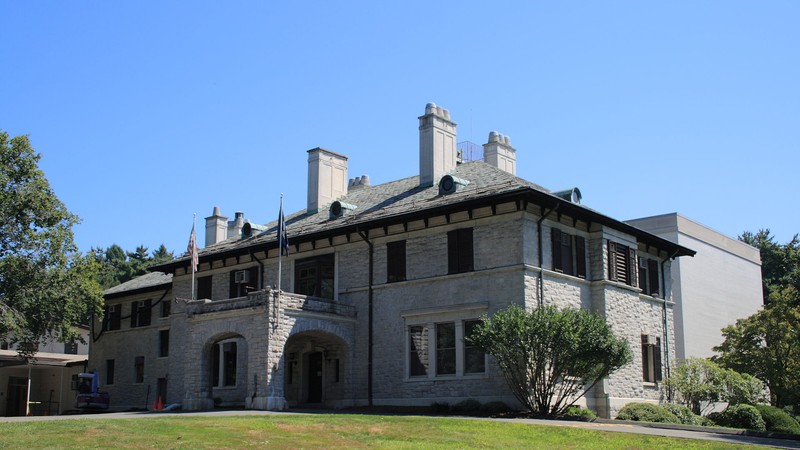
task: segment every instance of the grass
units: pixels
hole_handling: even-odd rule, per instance
[[[68,448],[163,449],[271,448],[299,449],[308,448],[360,449],[365,448],[435,449],[491,448],[608,449],[673,448],[730,448],[732,444],[715,442],[597,431],[567,427],[556,427],[492,421],[411,416],[344,415],[265,415],[267,416],[152,417],[132,419],[87,419],[0,423],[0,449]]]

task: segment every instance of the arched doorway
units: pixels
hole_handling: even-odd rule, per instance
[[[221,333],[209,339],[204,347],[203,355],[204,383],[215,407],[243,407],[247,396],[248,368],[248,350],[247,339],[236,333]]]
[[[284,347],[285,362],[284,393],[289,406],[308,405],[336,407],[341,406],[345,395],[346,369],[348,362],[346,358],[348,348],[342,339],[332,334],[320,331],[308,331],[291,336]]]

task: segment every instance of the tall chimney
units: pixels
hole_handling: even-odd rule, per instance
[[[347,156],[318,147],[308,151],[308,179],[307,212],[311,214],[315,213],[322,207],[326,206],[347,193],[348,184],[347,161]]]
[[[227,217],[221,216],[219,207],[215,206],[212,215],[205,218],[206,223],[205,244],[206,247],[225,240],[227,236]]]
[[[227,227],[227,238],[237,237],[237,238],[241,236],[241,231],[243,227],[245,222],[244,217],[244,213],[240,211],[235,212],[235,217],[233,221],[228,222]]]
[[[440,178],[456,168],[457,153],[456,144],[456,123],[451,121],[449,111],[438,106],[433,103],[427,103],[424,116],[419,117],[420,147],[419,174],[420,186],[432,186],[438,183]]]
[[[516,150],[511,145],[510,138],[494,131],[489,134],[488,142],[483,144],[484,152],[484,160],[485,162],[511,174],[516,176]]]

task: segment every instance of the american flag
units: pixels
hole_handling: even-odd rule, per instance
[[[187,252],[191,257],[191,261],[192,273],[196,272],[198,264],[198,251],[196,243],[196,236],[194,224],[190,236],[189,243],[187,248]]]

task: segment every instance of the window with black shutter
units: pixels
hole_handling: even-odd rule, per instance
[[[197,277],[197,282],[196,299],[212,299],[212,276]]]
[[[642,343],[641,345],[643,377],[644,382],[654,383],[662,380],[661,344],[661,338],[656,336],[642,335],[641,338]]]
[[[295,282],[294,292],[298,294],[313,296],[330,299],[334,299],[335,271],[335,263],[334,254],[330,254],[299,260],[295,263]]]
[[[257,265],[246,269],[242,269],[231,271],[230,274],[229,298],[245,297],[250,292],[257,290],[259,273]]]
[[[553,267],[554,271],[561,272],[566,274],[586,278],[585,238],[562,232],[559,228],[551,228],[551,236]]]
[[[644,294],[660,297],[660,289],[658,265],[658,261],[649,258],[639,257],[639,286]]]
[[[387,243],[387,282],[392,283],[390,282],[406,281],[406,241],[404,240]]]
[[[634,276],[636,267],[636,254],[635,249],[629,247],[612,241],[608,241],[609,269],[609,280],[615,281],[636,287],[637,283],[636,277]]]
[[[447,233],[448,239],[448,273],[451,274],[469,272],[473,270],[473,228],[464,228],[451,231]]]
[[[119,330],[121,327],[121,305],[117,304],[115,305],[110,305],[105,308],[104,323],[104,330],[106,331]]]

